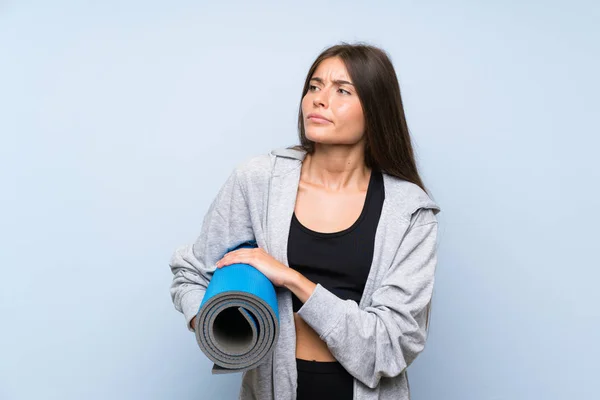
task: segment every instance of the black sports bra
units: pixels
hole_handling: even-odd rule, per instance
[[[310,229],[301,224],[294,213],[292,217],[288,241],[288,262],[291,268],[296,270],[312,281],[320,284],[342,299],[351,299],[360,302],[373,257],[375,235],[381,213],[383,202],[385,197],[382,172],[372,169],[364,205],[361,214],[352,226],[341,231],[329,233],[317,232]],[[292,292],[293,306],[293,311],[297,312],[303,304]]]

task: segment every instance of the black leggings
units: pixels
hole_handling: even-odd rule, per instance
[[[353,377],[344,368],[339,362],[322,362],[296,359],[298,374],[298,379],[297,400],[352,400],[353,396]]]

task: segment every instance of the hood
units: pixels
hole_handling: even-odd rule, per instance
[[[289,146],[291,147],[273,149],[270,153],[278,157],[283,157],[302,161],[305,157],[306,151],[300,148],[296,148],[293,146]]]

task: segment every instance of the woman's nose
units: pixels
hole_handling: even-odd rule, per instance
[[[320,106],[327,107],[328,102],[327,95],[323,92],[325,91],[320,91],[314,94],[313,103],[316,106]]]

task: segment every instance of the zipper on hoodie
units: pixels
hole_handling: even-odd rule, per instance
[[[272,186],[272,180],[275,168],[277,157],[275,154],[270,157],[271,168],[269,176],[269,182],[268,186],[266,203],[265,216],[264,224],[265,230],[265,246],[269,246],[269,229],[270,229],[268,224],[269,212],[270,206],[269,208]],[[268,247],[264,249],[270,254],[270,250]]]

